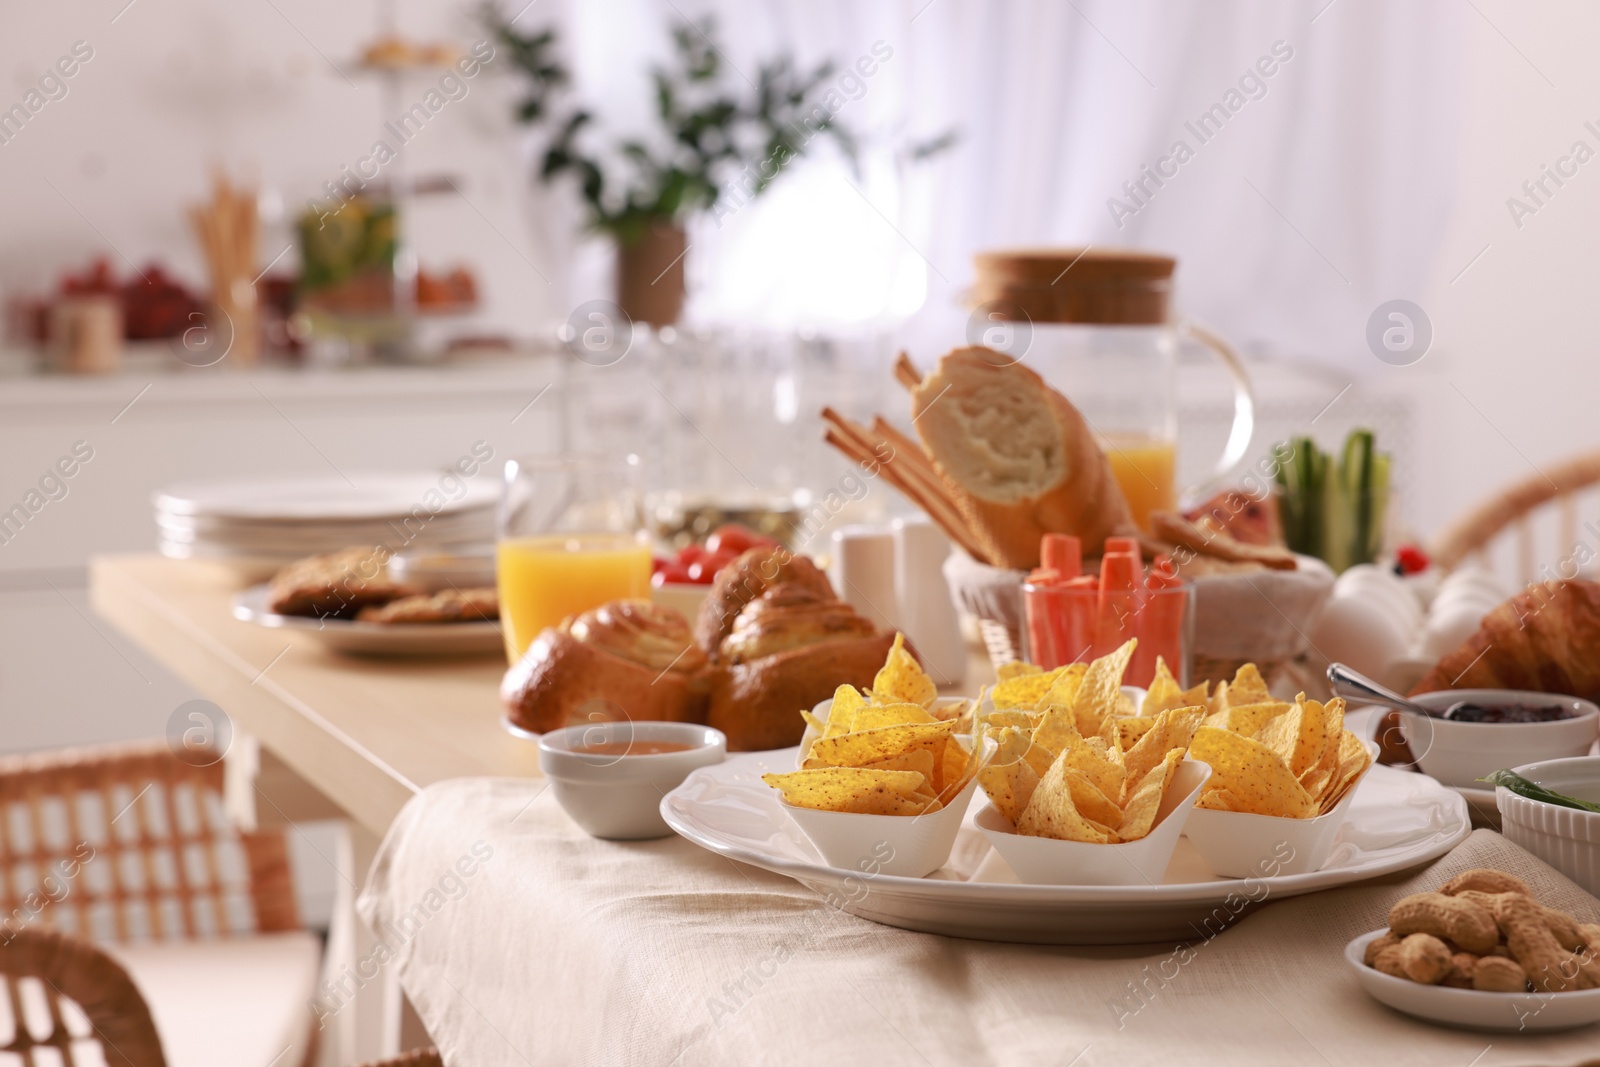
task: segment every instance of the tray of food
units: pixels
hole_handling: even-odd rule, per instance
[[[1120,681],[1134,649],[1131,643],[1096,661],[1046,671],[1021,663],[1007,669],[993,690],[952,710],[938,706],[934,688],[897,645],[868,690],[841,685],[827,706],[802,715],[809,729],[803,746],[738,755],[692,773],[660,802],[663,819],[683,837],[721,855],[794,878],[848,913],[906,929],[993,940],[1074,944],[1132,943],[1215,936],[1261,903],[1405,870],[1443,855],[1471,830],[1462,798],[1429,778],[1373,765],[1370,746],[1343,728],[1343,701],[1273,700],[1253,667],[1242,668],[1231,682],[1182,690],[1163,665],[1140,703],[1131,707]]]

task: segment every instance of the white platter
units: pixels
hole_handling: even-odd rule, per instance
[[[357,472],[346,478],[337,476],[287,479],[238,480],[177,484],[153,495],[152,501],[157,510],[171,515],[288,522],[365,519],[385,520],[408,516],[413,508],[426,507],[439,514],[491,507],[498,501],[498,478],[467,479],[455,474],[423,472],[411,474]]]
[[[1494,787],[1460,787],[1442,786],[1455,792],[1465,800],[1476,826],[1499,830],[1501,825]],[[1351,707],[1345,715],[1345,728],[1374,744],[1378,743],[1376,733],[1381,719],[1388,709],[1381,707],[1368,705]]]
[[[267,585],[258,585],[235,595],[232,607],[234,617],[244,622],[304,634],[333,651],[359,655],[412,658],[464,657],[504,653],[504,643],[499,624],[492,621],[433,623],[382,624],[344,620],[280,615],[267,610]]]
[[[1353,939],[1346,947],[1345,958],[1364,990],[1383,1004],[1407,1014],[1452,1027],[1482,1031],[1509,1032],[1530,1032],[1568,1029],[1600,1022],[1600,989],[1555,993],[1499,993],[1426,985],[1383,974],[1362,962],[1367,944],[1387,931],[1378,929]]]
[[[988,801],[981,798],[971,805],[947,865],[925,879],[898,877],[828,867],[782,809],[776,792],[759,780],[762,773],[792,770],[796,748],[734,755],[721,765],[698,770],[662,799],[662,816],[682,837],[721,855],[796,879],[853,915],[905,929],[987,940],[1048,944],[1138,944],[1207,936],[1230,924],[1249,904],[1303,894],[1411,868],[1443,855],[1471,832],[1464,800],[1425,775],[1374,766],[1360,785],[1331,856],[1320,871],[1244,880],[1215,878],[1187,838],[1181,840],[1161,884],[1113,887],[1021,885],[972,821]]]

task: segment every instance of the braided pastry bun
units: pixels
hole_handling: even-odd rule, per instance
[[[541,733],[575,723],[626,720],[703,722],[709,685],[706,659],[683,616],[671,608],[638,598],[612,602],[545,629],[504,677],[500,692],[513,724]]]

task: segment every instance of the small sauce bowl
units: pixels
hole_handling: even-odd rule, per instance
[[[544,733],[539,740],[539,765],[562,807],[584,831],[595,837],[616,840],[641,840],[670,836],[672,832],[660,815],[661,800],[694,770],[722,762],[726,755],[726,738],[720,730],[692,723],[640,721],[606,721],[572,726]]]

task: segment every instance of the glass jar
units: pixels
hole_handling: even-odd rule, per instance
[[[1147,531],[1152,511],[1177,509],[1181,497],[1201,497],[1221,484],[1246,456],[1255,424],[1251,384],[1236,351],[1218,336],[1193,324],[1168,320],[1171,279],[1176,263],[1173,257],[1137,251],[1092,248],[979,253],[975,258],[977,309],[969,321],[969,342],[995,349],[1033,369],[1072,402],[1098,437],[1137,523]],[[1179,337],[1192,337],[1214,353],[1234,378],[1234,420],[1225,449],[1212,476],[1199,486],[1180,489],[1177,483],[1177,435],[1176,356]]]

